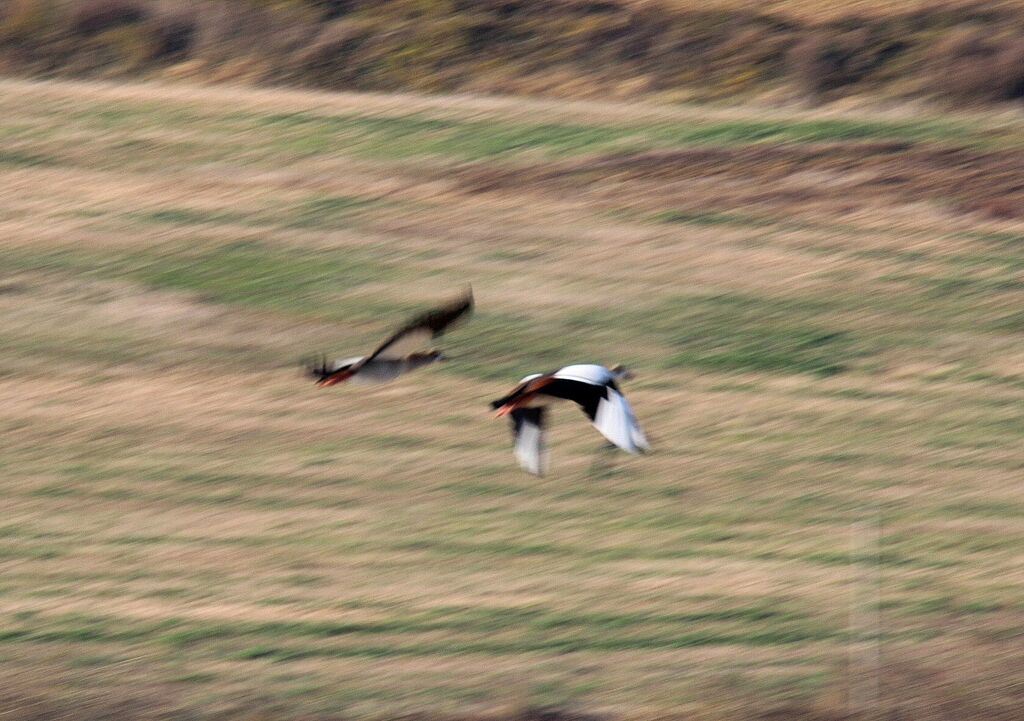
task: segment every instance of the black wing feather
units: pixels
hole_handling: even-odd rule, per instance
[[[443,334],[446,329],[472,310],[474,303],[472,291],[470,288],[463,296],[449,303],[425,312],[413,318],[376,348],[372,354],[367,357],[364,363],[377,357],[389,347],[408,334],[418,331],[429,331],[431,338],[435,338]]]
[[[530,423],[543,430],[545,418],[545,408],[541,407],[533,408],[521,408],[514,410],[510,413],[512,433],[514,438],[518,438],[521,430],[524,423]]]
[[[555,378],[538,392],[544,395],[570,400],[580,405],[586,415],[593,422],[596,416],[598,407],[601,401],[607,397],[607,387],[564,378]]]

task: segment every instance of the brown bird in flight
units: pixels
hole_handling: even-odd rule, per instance
[[[431,340],[440,336],[451,326],[469,315],[474,305],[472,290],[468,289],[465,294],[455,300],[416,316],[394,333],[369,355],[341,359],[328,362],[326,355],[319,363],[307,365],[307,370],[319,386],[329,386],[348,381],[367,384],[377,384],[389,382],[408,372],[446,358],[440,350],[433,348],[427,349]]]

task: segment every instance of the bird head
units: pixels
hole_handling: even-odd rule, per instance
[[[616,379],[625,380],[632,380],[635,376],[635,374],[622,364],[616,364],[609,369],[612,374]]]
[[[354,375],[352,368],[352,364],[348,364],[336,367],[328,363],[326,356],[322,356],[319,361],[305,363],[306,374],[316,379],[316,385],[323,387],[331,386],[346,381]]]

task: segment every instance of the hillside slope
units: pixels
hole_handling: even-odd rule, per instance
[[[535,705],[556,705],[625,718],[842,718],[851,704],[913,719],[1011,719],[1019,717],[1024,443],[1024,224],[1018,216],[1024,124],[1004,116],[914,118],[479,98],[368,95],[0,81],[0,405],[5,512],[0,520],[0,707],[5,719],[176,718],[375,718],[398,713],[500,714]],[[599,437],[572,408],[555,413],[551,476],[536,480],[515,468],[505,423],[491,418],[486,402],[526,373],[582,360],[632,365],[639,377],[625,388],[656,449],[647,458],[595,458]],[[295,368],[306,352],[360,353],[409,314],[469,284],[477,291],[478,314],[444,341],[452,362],[382,388],[314,388]]]

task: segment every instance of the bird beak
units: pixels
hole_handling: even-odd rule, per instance
[[[494,416],[495,418],[499,418],[504,416],[511,412],[515,407],[511,404],[506,404],[497,410]]]
[[[352,375],[352,373],[348,371],[344,371],[329,376],[317,381],[317,385],[323,387],[333,386],[334,385],[348,380]]]

